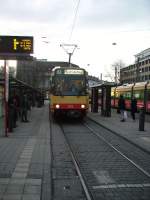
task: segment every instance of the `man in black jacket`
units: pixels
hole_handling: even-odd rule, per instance
[[[135,120],[135,114],[137,111],[137,101],[135,97],[133,97],[131,101],[131,115],[133,120]]]

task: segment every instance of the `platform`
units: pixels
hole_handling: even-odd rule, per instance
[[[51,163],[50,140],[50,132],[49,115],[48,104],[40,108],[33,108],[30,113],[29,118],[30,123],[24,123],[18,122],[18,127],[14,129],[14,133],[9,133],[9,137],[0,136],[0,199],[7,200],[46,200],[50,199],[51,193]],[[145,123],[145,131],[138,131],[138,118],[135,122],[129,117],[126,122],[120,122],[120,115],[114,112],[111,117],[103,117],[98,113],[93,113],[89,112],[88,116],[92,119],[96,121],[109,129],[116,132],[120,134],[139,145],[146,150],[150,152],[150,123],[148,122]]]
[[[114,108],[111,112],[111,117],[105,117],[101,116],[100,112],[96,113],[89,112],[88,114],[88,118],[89,117],[100,124],[112,131],[113,131],[123,136],[134,143],[140,146],[147,151],[150,152],[150,115],[146,116],[145,125],[144,131],[139,131],[139,117],[137,112],[136,115],[136,121],[132,120],[130,112],[128,112],[128,117],[126,121],[125,122],[121,122],[121,115],[117,113],[115,109]]]

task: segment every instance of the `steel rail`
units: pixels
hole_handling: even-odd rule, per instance
[[[72,157],[73,162],[78,175],[82,186],[85,193],[85,195],[87,199],[88,200],[94,200],[94,198],[93,198],[91,193],[89,191],[88,187],[85,182],[84,177],[81,172],[78,162],[75,155],[74,154],[72,149],[68,141],[67,137],[66,137],[63,129],[61,125],[60,126],[65,139],[67,147],[69,148],[71,157]]]
[[[105,142],[108,146],[112,148],[123,157],[126,159],[139,170],[145,175],[149,178],[150,178],[150,173],[149,173],[137,164],[132,160],[129,158],[123,153],[115,147],[102,136],[101,136],[95,131],[85,123],[83,124],[94,134],[99,138]]]
[[[89,117],[86,118],[91,121],[101,127],[105,129],[106,130],[107,130],[113,134],[119,137],[132,145],[133,145],[137,148],[141,150],[145,153],[149,155],[150,155],[150,151],[149,151],[141,146],[140,146],[134,142],[130,140],[126,137],[122,135],[121,135],[115,131],[113,130],[112,130],[104,125],[100,123]]]
[[[50,197],[52,200],[53,198],[53,192],[54,194],[53,187],[53,177],[52,179],[53,175],[53,170],[52,172],[53,164],[53,157],[54,159],[53,152],[53,142],[52,127],[52,115],[50,109],[49,110],[49,121],[50,135],[50,162],[51,160],[50,165],[50,175],[51,179],[50,177],[51,184]]]

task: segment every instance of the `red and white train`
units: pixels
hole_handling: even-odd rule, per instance
[[[123,95],[125,100],[126,108],[130,110],[131,100],[133,96],[137,99],[137,107],[138,111],[141,107],[145,107],[147,113],[150,113],[150,83],[148,82],[140,82],[138,83],[133,84],[129,84],[113,87],[111,89],[111,106],[115,108],[119,107],[118,106],[118,100],[121,94],[122,95]]]

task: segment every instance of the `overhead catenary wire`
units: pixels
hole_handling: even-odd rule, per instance
[[[80,2],[80,0],[78,0],[78,1],[77,5],[75,9],[75,13],[73,21],[71,30],[69,38],[69,42],[71,40],[73,33],[73,32],[75,28],[76,21],[79,8]]]

